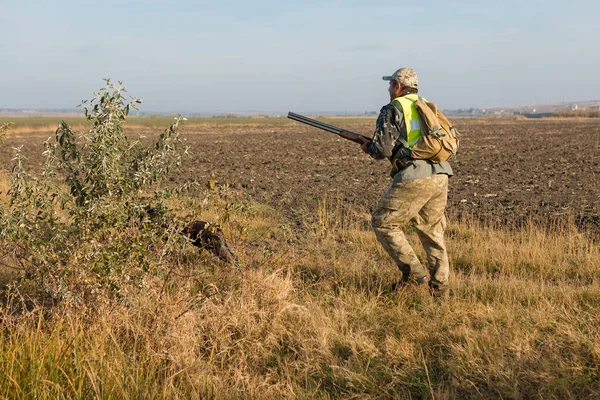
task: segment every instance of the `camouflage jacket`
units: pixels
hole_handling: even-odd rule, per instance
[[[396,152],[401,152],[398,156],[405,155],[410,157],[410,150],[397,143],[397,139],[401,137],[406,140],[406,125],[403,114],[392,104],[388,104],[382,107],[376,123],[376,129],[373,136],[373,140],[368,146],[369,154],[376,159],[391,159]],[[413,160],[407,167],[397,173],[394,177],[394,181],[407,181],[422,178],[441,173],[450,176],[454,175],[452,169],[448,162],[434,163],[428,160]]]

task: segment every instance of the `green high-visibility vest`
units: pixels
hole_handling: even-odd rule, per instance
[[[407,137],[407,143],[400,137],[398,141],[404,145],[412,148],[422,136],[421,131],[421,122],[414,102],[419,98],[418,94],[407,94],[407,95],[395,98],[392,101],[398,109],[402,109],[406,125]]]

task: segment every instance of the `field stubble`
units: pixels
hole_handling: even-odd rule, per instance
[[[600,251],[597,244],[574,223],[594,220],[598,214],[598,146],[600,135],[598,124],[583,122],[561,126],[551,123],[462,121],[463,153],[454,170],[447,241],[452,262],[452,295],[444,303],[436,300],[420,287],[388,292],[389,285],[398,278],[396,268],[378,245],[368,225],[368,209],[387,185],[386,165],[369,160],[348,143],[294,125],[260,126],[222,125],[219,129],[189,126],[187,140],[195,156],[175,181],[205,180],[216,172],[220,182],[206,207],[201,196],[187,201],[198,209],[196,217],[214,221],[227,212],[223,228],[244,267],[234,270],[203,253],[193,271],[179,271],[164,279],[164,292],[143,293],[133,305],[99,309],[90,317],[67,311],[50,316],[33,309],[26,317],[12,315],[7,306],[1,306],[0,360],[4,373],[0,380],[0,398],[83,398],[199,398],[576,398],[600,396],[600,327]],[[363,121],[345,127],[365,132],[367,124]],[[564,157],[565,146],[582,158]],[[556,184],[550,189],[540,183],[554,177]],[[544,221],[559,216],[550,231]],[[583,142],[563,145],[566,137]],[[9,136],[13,144],[28,138]],[[417,241],[416,233],[409,231],[410,240]]]

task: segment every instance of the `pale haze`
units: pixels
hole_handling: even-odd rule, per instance
[[[596,21],[600,12],[599,1],[433,1],[413,2],[391,1],[117,1],[0,1],[0,108],[72,108],[102,86],[104,76],[123,81],[131,94],[143,99],[142,111],[193,113],[317,111],[358,112],[377,110],[387,102],[387,83],[380,78],[403,66],[416,69],[420,80],[420,93],[447,109],[591,100],[600,99],[600,24]]]

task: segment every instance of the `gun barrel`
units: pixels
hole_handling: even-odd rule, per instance
[[[361,143],[360,138],[370,141],[372,139],[365,136],[361,135],[324,123],[320,121],[309,118],[302,115],[291,112],[288,112],[288,118],[329,132],[340,136],[346,139],[359,143]]]
[[[317,120],[316,120],[291,112],[288,113],[288,118],[305,124],[333,133],[338,134],[343,130],[333,126],[322,122]]]

